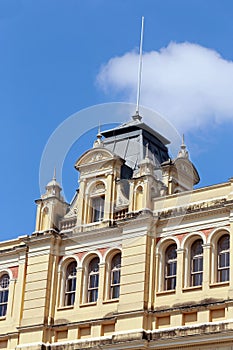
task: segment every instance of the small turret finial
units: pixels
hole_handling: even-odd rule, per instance
[[[54,167],[53,180],[56,181],[56,167]]]
[[[99,121],[98,131],[97,138],[101,138],[100,139],[102,138],[101,131],[101,126]]]
[[[184,137],[184,132],[182,135],[182,146],[185,146]]]
[[[102,144],[102,139],[101,141],[102,137],[100,125],[100,121],[99,123],[97,136],[96,134],[97,139],[94,141],[93,147],[100,147]]]
[[[144,18],[142,15],[141,29],[140,44],[139,52],[139,56],[138,75],[138,81],[137,92],[136,109],[135,114],[132,118],[136,121],[136,120],[141,121],[142,118],[139,113],[140,97],[141,87],[142,69],[142,53],[143,43],[144,25]]]
[[[182,136],[182,143],[180,147],[180,149],[178,153],[178,158],[188,158],[189,156],[188,152],[186,148],[186,146],[184,140],[184,133]]]

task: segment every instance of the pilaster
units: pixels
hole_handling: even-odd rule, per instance
[[[210,271],[211,253],[211,244],[203,244],[203,281],[202,285],[203,291],[204,294],[208,295],[210,280]]]
[[[79,188],[78,201],[77,207],[78,207],[77,225],[77,226],[81,226],[83,223],[84,209],[85,203],[86,205],[85,199],[86,181],[87,180],[84,179],[80,180]]]
[[[182,291],[182,289],[184,285],[184,274],[183,276],[184,268],[184,253],[185,253],[184,249],[180,249],[182,248],[178,249],[177,250],[177,267],[176,284],[176,293],[177,297],[181,297]]]
[[[98,298],[97,302],[100,306],[102,304],[103,300],[105,285],[105,263],[100,263],[99,266],[99,279],[98,294]]]

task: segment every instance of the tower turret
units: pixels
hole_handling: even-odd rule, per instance
[[[45,194],[42,195],[41,198],[35,201],[37,205],[37,209],[36,226],[35,231],[45,231],[51,229],[58,229],[59,223],[59,219],[64,216],[67,210],[68,204],[64,200],[64,199],[61,195],[61,191],[62,189],[60,185],[56,180],[56,172],[54,169],[54,175],[51,181],[47,185]]]

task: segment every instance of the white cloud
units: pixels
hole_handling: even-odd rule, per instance
[[[228,120],[233,120],[233,62],[225,60],[216,51],[191,43],[176,43],[172,42],[167,47],[163,48],[159,51],[152,51],[143,54],[143,67],[141,97],[141,104],[152,108],[161,113],[167,118],[179,129],[183,131],[215,122],[219,123]],[[123,94],[124,98],[131,102],[135,102],[136,97],[138,59],[138,54],[134,52],[130,52],[120,57],[111,58],[108,63],[102,67],[97,78],[98,83],[103,90],[107,93],[114,91]]]

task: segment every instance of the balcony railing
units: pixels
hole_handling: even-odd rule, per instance
[[[77,219],[75,218],[71,218],[73,219],[69,219],[63,220],[60,224],[60,230],[65,230],[70,229],[76,226],[76,223]]]
[[[125,208],[121,210],[114,213],[114,220],[122,220],[127,218],[128,210],[128,208]]]

